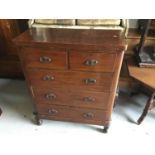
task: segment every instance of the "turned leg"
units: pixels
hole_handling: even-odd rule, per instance
[[[35,115],[35,121],[37,125],[42,125],[43,121],[44,120],[40,119],[37,112],[32,113]]]
[[[141,123],[144,119],[150,110],[155,107],[155,94],[154,92],[148,100],[146,104],[142,114],[138,120],[137,123],[138,125],[141,124]]]
[[[35,116],[36,124],[38,125],[42,125],[43,121],[42,119],[41,119],[37,116]]]
[[[103,129],[103,132],[106,133],[107,133],[109,128],[109,124],[107,125],[105,125]]]

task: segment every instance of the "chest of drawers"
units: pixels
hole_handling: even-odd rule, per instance
[[[107,31],[101,30],[83,30],[61,29],[49,29],[38,28],[34,29],[30,29],[13,40],[14,42],[19,48],[19,52],[18,52],[22,66],[29,89],[34,101],[34,113],[37,124],[41,124],[42,119],[46,119],[66,121],[76,122],[100,125],[104,125],[104,132],[107,132],[111,120],[111,116],[113,107],[118,80],[123,57],[125,48],[125,45],[121,36],[121,32],[117,31],[109,31],[109,36]]]

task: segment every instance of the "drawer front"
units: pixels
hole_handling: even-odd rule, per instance
[[[45,117],[50,119],[63,120],[76,121],[88,123],[102,122],[110,120],[109,116],[107,111],[101,110],[91,109],[87,108],[83,109],[70,107],[64,106],[59,106],[53,105],[49,106],[37,105],[37,110],[40,116]]]
[[[36,48],[23,48],[22,51],[24,61],[24,65],[25,63],[26,67],[35,68],[39,68],[56,69],[67,69],[67,52],[58,50],[44,50]]]
[[[48,88],[55,87],[59,87],[63,88],[64,87],[71,88],[74,90],[75,88],[89,91],[110,91],[111,89],[112,81],[113,77],[112,74],[106,73],[100,73],[82,72],[63,71],[57,71],[43,70],[39,70],[35,69],[37,70],[27,70],[27,74],[29,75],[29,80],[30,78],[31,85],[36,86],[44,87]]]
[[[36,97],[37,104],[41,104],[45,105],[49,104],[62,105],[67,105],[77,107],[83,107],[101,109],[107,109],[107,108],[109,104],[109,98],[110,94],[108,93],[95,92],[81,91],[73,91],[65,89],[58,89],[54,88],[42,89],[35,88],[33,91],[34,93],[35,99]]]
[[[104,72],[114,72],[115,63],[117,55],[117,53],[100,53],[84,52],[70,52],[69,56],[70,68],[73,70],[80,70],[87,71]]]

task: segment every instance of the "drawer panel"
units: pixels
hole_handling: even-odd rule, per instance
[[[99,73],[83,72],[65,71],[60,71],[42,70],[29,70],[31,69],[27,70],[27,75],[29,75],[29,79],[31,83],[31,85],[36,86],[44,87],[48,88],[55,87],[59,87],[64,88],[62,87],[72,88],[74,91],[75,87],[77,89],[91,91],[110,91],[111,89],[112,84],[113,74],[105,73]]]
[[[70,107],[65,106],[61,106],[51,105],[49,106],[37,105],[37,110],[40,116],[44,117],[48,117],[49,119],[64,120],[76,121],[88,123],[101,122],[99,123],[110,120],[110,113],[108,116],[108,111],[92,109],[87,108],[83,109]]]
[[[34,91],[34,95],[38,104],[42,104],[45,105],[49,104],[62,105],[67,105],[77,107],[84,107],[100,109],[107,109],[109,104],[109,99],[110,93],[93,92],[83,91],[73,91],[65,89],[60,89],[52,88],[44,89],[34,88],[33,93]]]
[[[86,71],[103,72],[114,72],[115,63],[117,55],[117,53],[101,53],[85,52],[70,52],[69,55],[70,68],[73,70],[81,70]]]
[[[45,50],[37,48],[23,48],[22,51],[24,62],[24,63],[26,67],[35,68],[39,68],[56,69],[66,69],[68,68],[67,63],[67,52],[58,50],[57,49],[55,50],[53,49]]]

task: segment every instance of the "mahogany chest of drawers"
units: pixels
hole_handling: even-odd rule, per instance
[[[104,132],[107,132],[110,123],[118,80],[125,48],[124,40],[122,38],[122,34],[120,31],[110,30],[94,30],[54,29],[34,28],[30,29],[14,39],[14,43],[19,47],[19,55],[22,66],[29,89],[34,100],[34,113],[37,124],[41,124],[42,119],[46,119],[77,122],[100,125],[104,125]]]

